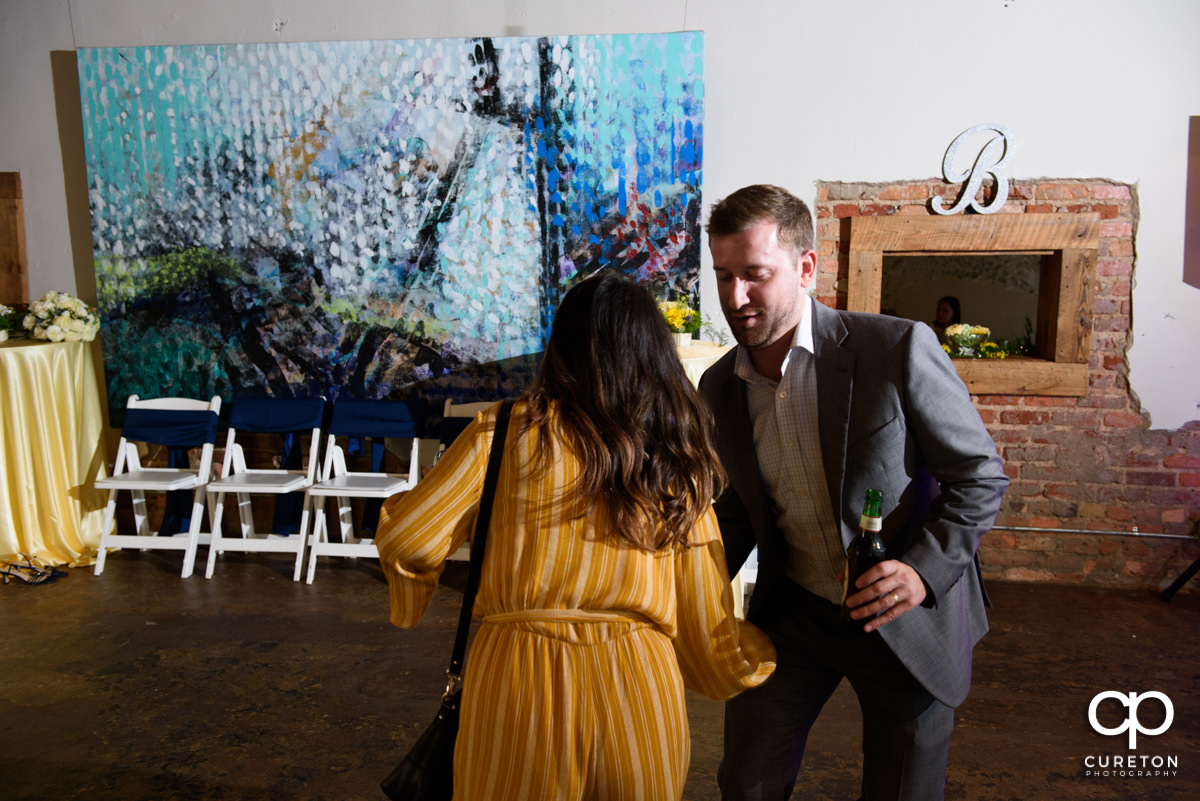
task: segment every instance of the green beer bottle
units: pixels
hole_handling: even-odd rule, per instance
[[[880,490],[870,488],[866,493],[864,508],[860,520],[860,531],[847,549],[847,559],[843,579],[843,592],[841,606],[841,616],[844,621],[855,622],[849,617],[850,609],[846,604],[846,598],[858,591],[854,583],[870,568],[886,559],[886,549],[880,535],[882,528],[881,510],[882,494]]]

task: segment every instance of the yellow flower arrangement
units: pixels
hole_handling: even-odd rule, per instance
[[[1029,353],[1032,348],[1028,333],[1025,338],[996,341],[989,339],[990,331],[987,327],[958,324],[947,327],[942,349],[953,358],[1004,359],[1011,355],[1020,356]],[[1031,327],[1027,321],[1027,328]]]
[[[991,359],[1002,359],[1006,358],[1007,354],[1005,347],[998,343],[989,340],[981,343],[978,349],[980,358]]]
[[[701,320],[698,312],[687,305],[686,301],[681,299],[673,301],[661,301],[657,304],[659,310],[671,331],[675,333],[693,333],[699,329]]]
[[[948,353],[953,357],[977,358],[981,356],[980,348],[990,335],[990,329],[983,326],[964,324],[955,324],[945,328],[945,336],[946,342],[944,346]]]

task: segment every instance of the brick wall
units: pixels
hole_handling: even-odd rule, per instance
[[[1128,384],[1126,351],[1131,342],[1131,291],[1136,261],[1134,235],[1138,215],[1137,194],[1130,185],[1098,180],[1011,181],[1008,199],[1000,214],[1098,212],[1102,222],[1096,278],[1088,395],[1080,397],[973,396],[973,400],[996,443],[1011,481],[995,530],[985,537],[979,550],[985,576],[1021,580],[1165,588],[1200,552],[1200,419],[1174,431],[1152,430]],[[866,215],[931,215],[930,200],[939,195],[947,206],[953,205],[960,187],[932,179],[884,184],[823,183],[818,186],[816,246],[820,261],[815,298],[833,307],[845,308],[849,245],[847,218]],[[1198,577],[1186,589],[1200,590]]]

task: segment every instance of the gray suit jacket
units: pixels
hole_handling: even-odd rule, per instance
[[[994,445],[953,366],[928,325],[884,316],[840,311],[812,303],[820,438],[829,494],[845,547],[855,536],[867,488],[883,490],[883,535],[890,557],[914,566],[927,586],[926,603],[879,629],[881,637],[918,681],[940,701],[957,708],[969,690],[972,646],[987,632],[986,601],[976,559],[978,541],[993,525],[1008,480]],[[758,580],[748,613],[749,620],[761,618],[783,576],[782,568],[788,557],[786,543],[774,520],[773,505],[761,478],[755,452],[745,383],[733,374],[737,348],[708,369],[699,384],[715,415],[717,447],[731,484],[715,504],[732,576],[755,546],[759,548]]]

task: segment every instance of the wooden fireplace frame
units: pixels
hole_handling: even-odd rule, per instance
[[[1094,288],[1099,245],[1100,216],[1095,213],[1071,214],[999,214],[989,215],[924,216],[864,216],[851,218],[847,283],[847,310],[880,312],[883,262],[885,255],[1040,255],[1041,259],[1034,355],[1001,359],[954,359],[955,366],[972,395],[1013,395],[1084,396],[1088,391],[1088,364],[1091,347]]]

